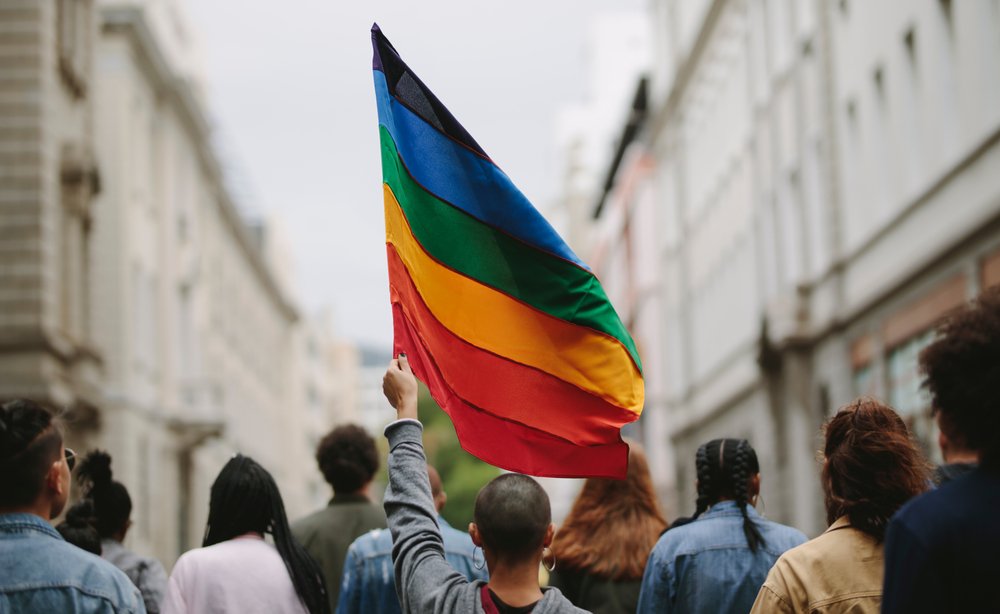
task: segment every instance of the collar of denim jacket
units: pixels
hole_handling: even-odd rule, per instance
[[[37,533],[63,540],[62,536],[57,532],[53,526],[42,518],[36,515],[27,513],[11,513],[0,515],[0,533],[4,534],[27,533]]]
[[[741,512],[735,501],[731,500],[721,501],[711,506],[709,510],[702,515],[702,518],[709,517],[734,516],[742,516]],[[747,512],[750,517],[758,517],[758,515],[753,507],[747,504]]]

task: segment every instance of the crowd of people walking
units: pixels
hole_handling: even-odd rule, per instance
[[[30,400],[19,399],[0,404],[0,612],[222,613],[227,612],[505,614],[677,612],[682,613],[887,613],[997,610],[990,589],[1000,570],[1000,527],[993,515],[1000,506],[1000,290],[993,290],[951,317],[920,358],[938,425],[944,465],[932,469],[902,418],[891,408],[871,398],[855,399],[824,425],[820,476],[829,529],[810,541],[798,530],[765,519],[755,511],[763,478],[755,449],[746,439],[720,438],[702,444],[696,454],[697,501],[694,516],[668,523],[659,506],[643,448],[631,440],[626,480],[587,479],[559,531],[552,523],[548,494],[533,478],[504,473],[481,488],[468,531],[450,527],[440,514],[448,499],[436,470],[426,463],[417,411],[417,384],[403,354],[391,362],[382,384],[399,418],[386,427],[389,482],[381,508],[365,495],[381,464],[375,441],[358,426],[339,426],[319,443],[316,460],[335,494],[328,507],[290,525],[276,480],[255,460],[237,453],[223,468],[212,486],[203,546],[181,555],[168,578],[162,564],[123,547],[133,506],[127,489],[113,478],[110,455],[95,450],[80,458],[63,444],[63,428],[54,414]],[[83,493],[56,528],[51,524],[67,506],[73,468]],[[540,586],[539,569],[548,569],[547,586]]]

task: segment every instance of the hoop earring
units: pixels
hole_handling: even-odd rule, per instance
[[[475,546],[472,553],[472,563],[476,569],[481,570],[484,568],[486,563],[485,558],[485,553],[483,553],[483,561],[481,565],[476,563],[475,555],[476,549],[482,549],[478,546]]]
[[[765,518],[766,509],[766,505],[761,495],[759,493],[755,497],[753,506],[756,510],[756,507],[758,500],[761,502],[762,509],[759,513],[761,518]]]
[[[545,569],[550,573],[554,571],[556,567],[556,557],[553,550],[547,546],[543,548],[543,555],[542,564]],[[550,567],[545,566],[544,559],[544,550],[549,550],[552,556],[552,566]]]

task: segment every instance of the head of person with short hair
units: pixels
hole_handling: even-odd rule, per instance
[[[1000,287],[982,293],[971,308],[963,309],[949,318],[938,331],[937,339],[921,352],[920,361],[921,369],[926,377],[924,384],[932,399],[932,411],[936,416],[948,450],[942,447],[946,462],[964,462],[960,459],[948,460],[950,456],[965,450],[974,454],[985,471],[1000,475],[1000,359]]]
[[[94,450],[84,457],[77,472],[77,480],[84,489],[85,497],[93,502],[94,525],[101,538],[123,542],[131,523],[132,500],[125,486],[114,480],[111,468],[111,457],[106,451]]]
[[[825,426],[824,464],[821,473],[821,482],[824,492],[828,523],[832,524],[843,516],[849,516],[851,525],[882,542],[890,518],[904,503],[927,489],[929,477],[928,466],[923,455],[904,422],[894,410],[868,397],[862,397],[838,412]]]
[[[316,459],[327,482],[333,487],[335,494],[364,493],[380,466],[379,454],[374,439],[366,433],[364,429],[357,425],[347,424],[335,428],[320,441],[316,454]]]
[[[554,535],[549,498],[537,481],[525,475],[510,473],[495,478],[480,490],[474,505],[474,521],[468,528],[474,544],[482,548],[490,574],[494,576],[501,567],[510,569],[527,565],[537,570],[544,549],[550,545]]]
[[[0,514],[18,512],[31,513],[48,520],[58,516],[64,508],[68,498],[70,486],[70,471],[63,444],[63,436],[56,419],[52,413],[34,401],[18,398],[0,405]]]
[[[397,586],[406,587],[399,594],[402,610],[411,612],[466,611],[525,611],[569,612],[578,611],[560,591],[539,587],[539,565],[554,536],[549,499],[543,488],[529,476],[511,473],[494,478],[480,490],[474,505],[474,521],[469,526],[469,535],[476,546],[481,547],[490,579],[470,582],[448,564],[431,485],[427,476],[421,424],[418,419],[418,385],[404,353],[392,360],[383,380],[383,393],[397,412],[397,420],[385,428],[390,447],[388,466],[389,484],[383,501],[393,539],[393,560]]]
[[[296,521],[292,526],[294,537],[320,565],[326,578],[328,595],[331,610],[337,610],[341,584],[338,579],[342,576],[348,549],[355,539],[373,529],[386,527],[385,512],[369,499],[367,490],[380,465],[380,456],[374,440],[362,427],[351,424],[339,425],[321,439],[317,447],[316,458],[320,470],[334,491],[334,496],[325,508]]]
[[[85,498],[72,505],[67,511],[64,521],[55,528],[66,541],[84,550],[100,556],[102,552],[101,538],[94,526],[95,522],[93,502]]]
[[[15,612],[112,612],[133,613],[143,611],[142,597],[137,587],[124,573],[109,562],[67,541],[63,533],[72,540],[86,511],[86,504],[74,507],[60,533],[50,524],[65,508],[71,484],[71,471],[76,460],[72,452],[65,448],[58,418],[39,403],[25,399],[17,399],[0,404],[0,605],[0,610]],[[99,545],[96,533],[91,531],[84,547]]]
[[[984,290],[975,301],[952,314],[938,329],[936,339],[920,354],[920,365],[926,379],[923,385],[931,396],[932,408],[941,429],[942,451],[948,464],[938,469],[947,471],[940,487],[908,502],[894,515],[885,536],[885,581],[881,604],[885,614],[949,611],[976,612],[997,610],[995,585],[1000,536],[996,517],[1000,504],[1000,286]],[[978,467],[956,467],[963,459],[956,454],[962,446],[979,457]]]

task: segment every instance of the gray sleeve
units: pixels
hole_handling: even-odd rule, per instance
[[[390,444],[388,464],[389,485],[384,496],[384,506],[393,540],[392,556],[394,567],[396,588],[403,614],[441,614],[453,612],[474,612],[476,588],[446,562],[442,538],[437,522],[422,443],[422,427],[418,421],[406,420],[392,423],[384,430]]]
[[[166,590],[168,578],[162,565],[157,559],[144,559],[139,571],[137,585],[140,591],[148,614],[159,614]]]

